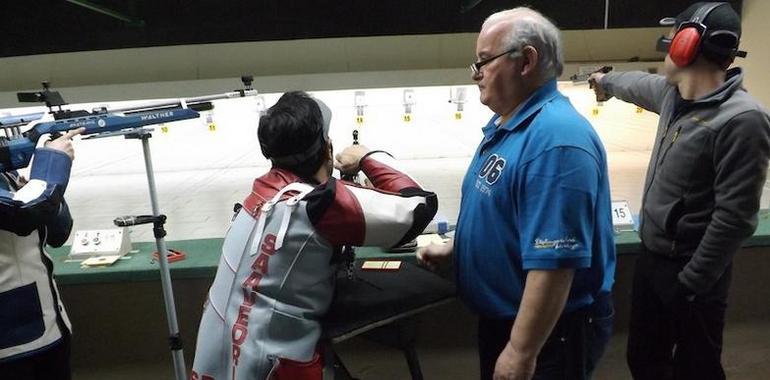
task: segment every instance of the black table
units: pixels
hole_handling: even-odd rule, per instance
[[[339,357],[335,354],[331,345],[362,334],[371,339],[401,350],[404,354],[413,380],[422,380],[422,375],[415,347],[416,333],[416,315],[430,309],[449,302],[455,297],[455,288],[454,284],[429,271],[408,262],[402,262],[401,268],[396,271],[369,271],[361,269],[362,261],[356,261],[353,280],[338,276],[335,296],[329,311],[323,322],[324,333],[322,339],[325,362],[324,379],[353,379]]]

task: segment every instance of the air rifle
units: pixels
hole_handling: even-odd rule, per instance
[[[200,116],[199,112],[213,109],[212,100],[235,98],[257,95],[257,91],[252,89],[251,84],[254,79],[250,76],[242,76],[244,88],[227,93],[167,101],[153,102],[130,107],[117,109],[97,108],[90,111],[61,109],[66,104],[58,91],[51,91],[47,82],[43,82],[43,91],[33,92],[18,92],[17,97],[20,102],[44,102],[49,109],[49,113],[12,116],[0,118],[0,129],[4,130],[6,136],[0,136],[0,173],[20,169],[29,165],[39,140],[44,135],[50,135],[53,139],[61,133],[80,128],[86,128],[82,134],[97,137],[124,135],[134,132],[145,126],[196,118]],[[21,127],[25,127],[26,131],[21,133]]]

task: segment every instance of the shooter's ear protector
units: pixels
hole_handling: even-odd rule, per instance
[[[714,9],[727,4],[723,2],[712,2],[705,4],[698,8],[688,21],[681,23],[672,39],[661,37],[657,43],[656,50],[668,53],[673,63],[678,67],[686,67],[693,63],[699,54],[704,48],[711,52],[726,56],[731,59],[735,57],[745,57],[747,53],[738,49],[739,36],[735,32],[723,30],[709,31],[707,27],[703,22]],[[719,46],[709,41],[717,36],[730,38],[735,41],[733,49]]]

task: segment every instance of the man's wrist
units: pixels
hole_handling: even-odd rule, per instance
[[[64,152],[56,149],[41,147],[36,149],[30,171],[29,180],[37,179],[42,180],[48,183],[57,184],[66,186],[68,182],[72,165],[72,159]]]
[[[694,301],[696,296],[696,292],[694,291],[688,286],[677,276],[676,283],[676,287],[675,294],[684,299],[690,302]]]
[[[521,361],[525,361],[537,359],[538,353],[534,348],[516,345],[513,341],[509,340],[507,344],[511,350],[511,352]]]
[[[609,96],[607,85],[608,83],[608,76],[612,75],[612,73],[606,73],[602,75],[596,80],[596,85],[604,91]]]

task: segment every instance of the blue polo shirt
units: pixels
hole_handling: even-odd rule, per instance
[[[591,304],[598,293],[611,291],[615,267],[615,250],[611,217],[611,204],[605,151],[598,136],[588,121],[579,114],[565,96],[558,92],[555,81],[550,81],[535,92],[504,125],[498,125],[496,114],[483,129],[484,136],[463,180],[461,204],[454,244],[456,270],[460,295],[472,309],[489,318],[508,318],[516,315],[523,295],[527,270],[576,269],[565,312]]]

